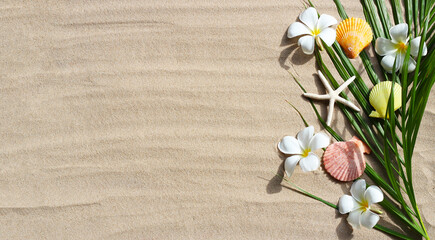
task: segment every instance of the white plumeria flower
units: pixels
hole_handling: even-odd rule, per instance
[[[381,63],[382,67],[388,72],[392,74],[394,62],[397,56],[395,71],[401,70],[405,59],[406,53],[410,43],[410,53],[413,57],[417,57],[420,45],[421,40],[420,36],[409,41],[408,32],[408,26],[405,22],[392,27],[389,31],[392,40],[380,37],[376,39],[375,47],[376,53],[383,56]],[[416,66],[416,61],[412,58],[410,58],[408,64],[408,72],[414,71]],[[422,56],[425,56],[427,53],[427,47],[425,43],[424,44],[422,52]]]
[[[364,179],[359,179],[352,184],[351,191],[352,196],[347,195],[343,195],[339,200],[338,206],[340,214],[345,214],[349,213],[347,220],[354,228],[359,228],[363,226],[370,229],[374,227],[380,219],[379,215],[374,212],[380,213],[380,211],[371,209],[371,204],[376,203],[383,201],[384,197],[382,192],[379,187],[375,186],[371,186],[366,189],[366,183]]]
[[[294,155],[286,158],[284,166],[287,176],[290,177],[294,171],[296,165],[299,161],[301,167],[304,172],[313,171],[319,168],[320,164],[320,159],[316,154],[312,152],[318,149],[323,148],[328,146],[330,142],[330,138],[326,134],[320,133],[314,134],[314,126],[309,126],[301,131],[297,134],[297,138],[290,136],[285,136],[282,140],[278,145],[278,149],[285,154],[289,154]]]
[[[292,23],[289,28],[287,34],[288,38],[291,38],[302,35],[307,35],[300,38],[297,44],[302,47],[303,52],[306,54],[312,54],[314,51],[315,41],[319,47],[322,48],[322,44],[320,38],[324,41],[327,46],[331,46],[335,41],[336,37],[336,33],[335,29],[329,27],[337,23],[337,20],[333,17],[326,14],[322,14],[319,19],[316,9],[311,6],[304,11],[300,14],[299,18],[302,23],[298,22]]]

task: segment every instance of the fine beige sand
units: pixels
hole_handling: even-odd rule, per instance
[[[284,135],[296,135],[304,124],[285,100],[295,104],[317,132],[322,130],[312,110],[287,71],[294,72],[310,92],[324,92],[317,76],[314,58],[306,55],[295,45],[297,41],[285,39],[286,30],[303,9],[303,1],[253,0],[212,1],[110,0],[50,0],[46,1],[4,0],[0,2],[0,164],[0,239],[391,239],[386,235],[375,230],[352,230],[345,218],[334,209],[282,186],[275,174],[281,171],[283,161],[275,146]],[[435,134],[435,99],[431,95],[422,125],[414,157],[415,190],[430,236],[435,234],[434,150]],[[291,180],[306,190],[336,204],[341,195],[349,193],[350,184],[342,184],[332,180],[322,169],[304,174],[298,166]],[[353,134],[344,122],[342,113],[336,109],[332,127],[349,139]],[[344,0],[343,4],[350,16],[363,16],[359,1]],[[338,17],[333,1],[314,1],[319,11]],[[385,215],[380,223],[398,230],[402,227]],[[326,104],[318,103],[322,115],[326,117]],[[363,75],[364,71],[358,60],[353,60]]]

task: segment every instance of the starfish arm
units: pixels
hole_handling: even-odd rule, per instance
[[[330,99],[328,113],[326,124],[329,126],[331,125],[333,113],[335,101],[335,99]]]
[[[360,111],[360,109],[354,104],[348,100],[345,99],[341,97],[338,97],[336,100],[344,105],[349,107],[356,111]]]
[[[330,96],[326,94],[322,95],[310,93],[304,93],[303,96],[309,98],[319,100],[325,100],[330,98]]]
[[[330,87],[329,83],[326,79],[325,77],[320,70],[318,70],[318,74],[320,78],[320,79],[325,87],[328,93],[335,91]]]
[[[350,78],[345,82],[338,88],[334,91],[338,93],[339,93],[343,91],[347,86],[355,80],[355,76],[354,76]]]

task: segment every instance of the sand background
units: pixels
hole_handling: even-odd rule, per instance
[[[0,4],[0,207],[0,239],[390,239],[385,234],[372,230],[352,231],[345,218],[329,207],[281,186],[275,175],[283,166],[275,146],[284,135],[294,135],[304,127],[302,122],[285,100],[295,103],[316,131],[322,130],[311,109],[286,70],[296,72],[309,92],[324,92],[317,77],[314,58],[304,55],[295,43],[284,38],[285,31],[303,9],[301,1],[237,0],[233,1],[89,0],[76,1],[62,0],[33,1],[3,0]],[[429,101],[415,152],[415,189],[430,235],[435,233],[433,165],[435,133],[435,102],[432,95]],[[292,179],[296,184],[336,204],[341,195],[349,193],[350,184],[340,184],[330,179],[323,169],[304,174],[298,166]],[[341,111],[335,111],[333,127],[347,138],[353,136],[344,123]],[[314,1],[320,12],[338,17],[333,1]],[[345,0],[343,4],[350,16],[362,16],[359,1]],[[397,229],[396,225],[386,218],[380,222]],[[326,105],[319,103],[322,115],[326,117]]]

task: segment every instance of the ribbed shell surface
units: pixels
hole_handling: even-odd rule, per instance
[[[337,41],[343,49],[346,55],[350,58],[356,58],[363,49],[369,45],[373,38],[372,30],[367,22],[362,19],[358,18],[350,18],[345,20],[344,20],[337,26],[336,33],[336,39]]]
[[[362,150],[359,147],[354,141],[349,141],[345,142],[338,142],[331,145],[327,148],[323,156],[323,160],[325,169],[331,176],[340,181],[351,181],[357,178],[362,175],[366,166]]]

